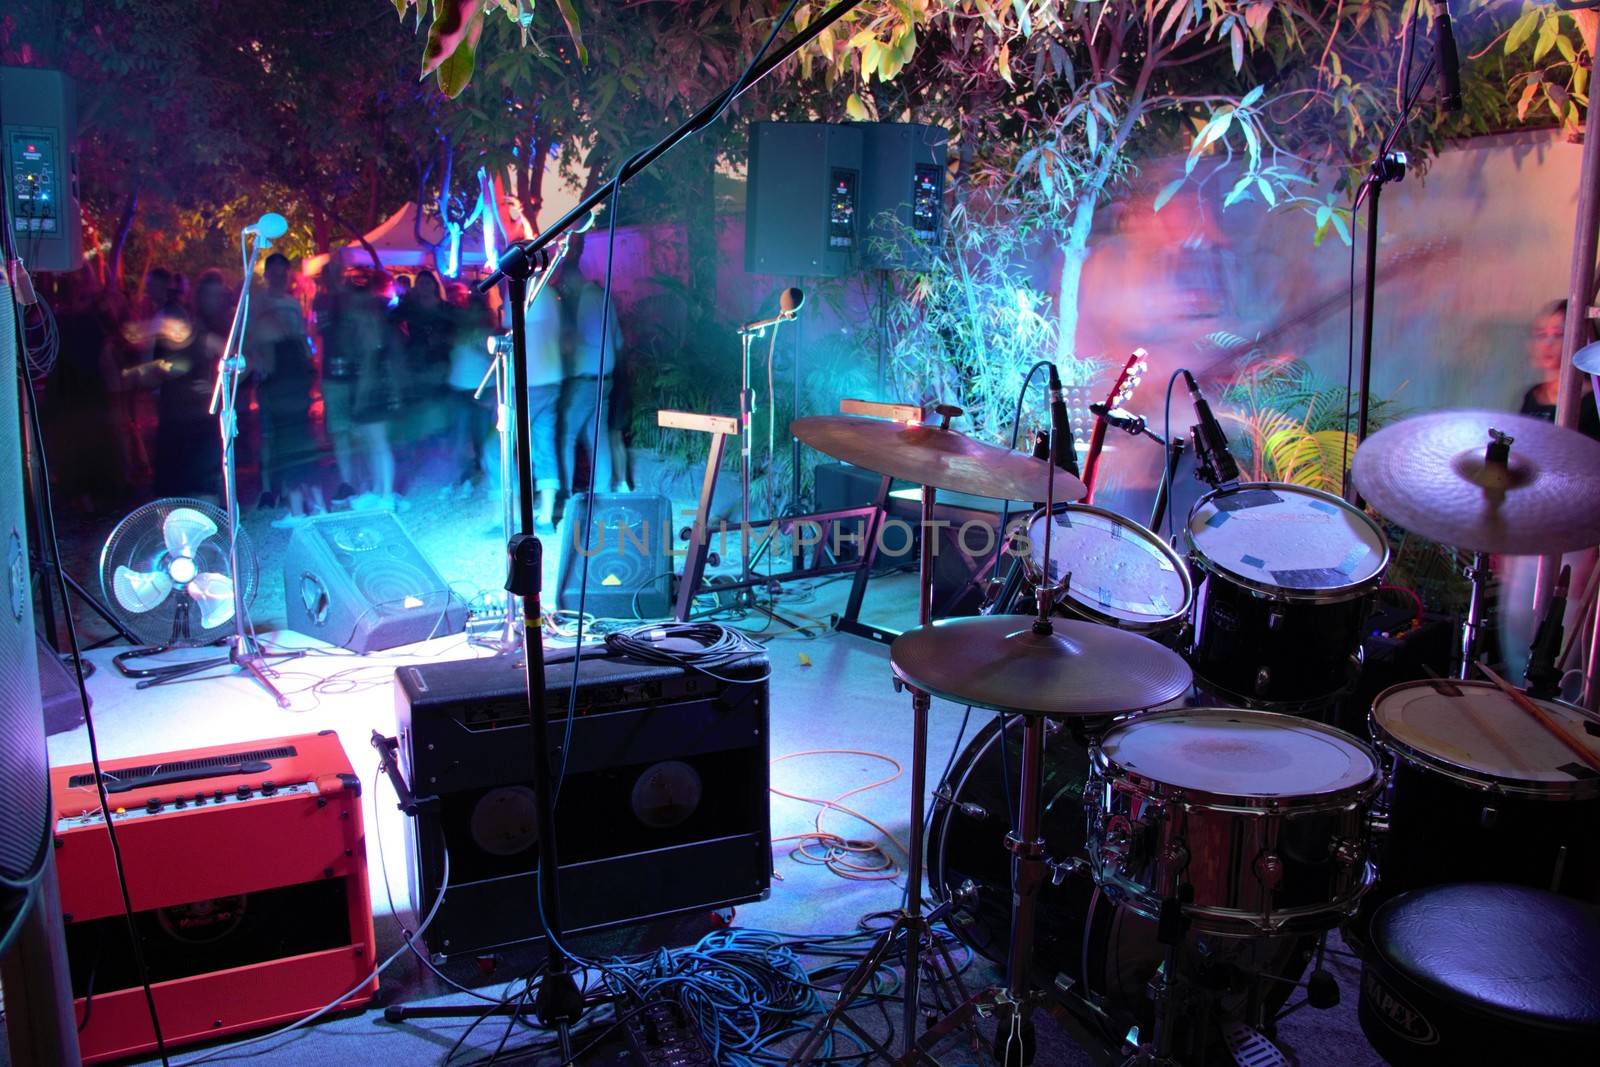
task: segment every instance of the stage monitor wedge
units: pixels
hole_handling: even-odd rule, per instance
[[[0,66],[0,113],[5,119],[0,131],[0,168],[3,172],[7,211],[17,240],[17,252],[31,271],[70,272],[82,266],[81,210],[76,157],[75,96],[71,80],[58,70]]]
[[[751,122],[745,234],[745,270],[752,273],[798,277],[841,277],[857,269],[861,232],[859,201],[863,175],[864,125],[811,123]]]

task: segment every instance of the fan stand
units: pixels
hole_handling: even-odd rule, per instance
[[[275,698],[281,707],[289,707],[289,702],[269,680],[276,675],[268,663],[269,658],[288,659],[303,656],[305,652],[263,653],[253,635],[245,635],[243,646],[247,651],[241,656],[240,634],[225,635],[203,645],[192,645],[185,640],[189,635],[189,607],[181,603],[175,610],[171,643],[133,649],[114,656],[113,663],[124,676],[139,679],[136,688],[141,689],[185,679],[209,669],[231,666],[247,669]],[[178,663],[142,667],[134,666],[138,661],[185,648],[221,646],[228,645],[228,655]]]
[[[306,652],[264,653],[247,617],[238,564],[237,535],[241,523],[238,502],[235,448],[237,429],[236,392],[245,367],[244,344],[250,297],[250,284],[260,253],[272,243],[252,227],[245,231],[252,239],[245,259],[242,284],[212,391],[209,412],[217,416],[222,446],[223,506],[228,522],[229,573],[232,580],[234,633],[224,639],[229,649],[227,657],[152,669],[136,686],[141,689],[182,679],[211,668],[229,666],[247,671],[275,700],[280,707],[288,708],[291,702],[272,683],[276,674],[269,661],[298,658]],[[187,626],[187,610],[180,610],[174,629]],[[134,657],[124,653],[118,660]]]

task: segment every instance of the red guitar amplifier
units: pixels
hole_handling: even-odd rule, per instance
[[[165,1041],[171,1047],[293,1021],[353,990],[376,965],[359,781],[336,735],[327,732],[102,762],[137,929]],[[90,765],[52,769],[56,856],[83,1059],[90,1063],[150,1051],[155,1045]],[[376,979],[343,1003],[353,1008],[371,1001]]]

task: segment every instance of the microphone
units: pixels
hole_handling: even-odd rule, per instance
[[[804,303],[804,293],[799,287],[788,287],[779,293],[779,312],[776,316],[743,324],[737,331],[741,334],[757,333],[780,323],[793,320]]]
[[[268,240],[276,239],[286,234],[288,227],[287,221],[283,215],[273,212],[269,212],[264,214],[254,223],[244,228],[244,233],[253,235]]]
[[[1435,40],[1435,48],[1440,87],[1440,106],[1449,112],[1462,110],[1462,98],[1459,57],[1453,31],[1447,0],[1431,0]]]
[[[1186,369],[1182,371],[1189,390],[1193,407],[1200,421],[1193,431],[1198,462],[1197,475],[1213,486],[1239,481],[1240,471],[1229,450],[1227,438],[1190,372]]]
[[[1529,651],[1530,655],[1524,678],[1529,696],[1544,699],[1555,699],[1559,694],[1562,674],[1557,665],[1563,641],[1564,618],[1570,586],[1571,565],[1564,565],[1561,571]]]
[[[1056,365],[1052,362],[1047,365],[1048,381],[1049,409],[1051,428],[1051,458],[1055,465],[1076,478],[1080,475],[1075,445],[1066,408],[1064,390]]]

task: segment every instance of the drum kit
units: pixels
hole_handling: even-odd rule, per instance
[[[1220,482],[1190,509],[1182,556],[1151,530],[1103,508],[1081,505],[1083,482],[1045,460],[979,442],[949,428],[959,409],[939,407],[934,425],[860,416],[803,417],[791,425],[795,437],[832,457],[921,485],[923,530],[931,529],[935,490],[1042,502],[1016,545],[1038,611],[933,620],[931,537],[921,537],[920,624],[893,642],[892,676],[913,698],[910,847],[906,904],[789,1063],[810,1062],[841,1023],[887,1062],[936,1063],[936,1046],[980,1016],[997,1018],[992,1051],[1006,1067],[1033,1062],[1032,1012],[1049,996],[1129,1064],[1195,1063],[1224,1042],[1236,1055],[1283,1063],[1265,1035],[1329,933],[1342,926],[1357,945],[1364,902],[1412,887],[1491,876],[1600,900],[1600,716],[1557,701],[1534,701],[1500,681],[1465,681],[1477,652],[1488,552],[1563,552],[1600,544],[1600,443],[1535,420],[1486,412],[1442,412],[1406,420],[1374,434],[1356,451],[1353,480],[1371,507],[1402,528],[1477,554],[1459,680],[1432,678],[1387,689],[1370,709],[1371,742],[1301,714],[1347,694],[1360,671],[1364,630],[1390,557],[1383,528],[1363,510],[1328,494],[1292,484]],[[933,697],[999,712],[955,759],[925,813],[928,719]],[[902,1048],[893,1052],[845,1014],[853,998],[870,993],[877,968],[904,953]],[[968,995],[931,925],[940,921],[1005,972],[1005,984]],[[944,986],[956,1008],[939,1020],[920,1019],[924,976]],[[1337,1002],[1337,988],[1319,965],[1304,986],[1313,1005]],[[923,914],[924,870],[936,906]]]

